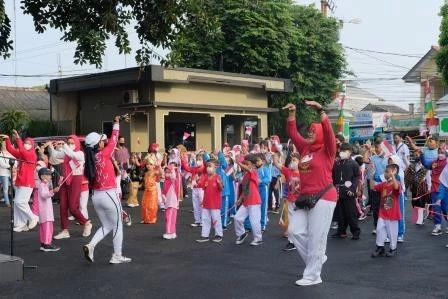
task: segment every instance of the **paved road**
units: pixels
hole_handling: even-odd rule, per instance
[[[293,284],[304,269],[297,252],[281,252],[285,243],[277,225],[278,215],[270,215],[271,225],[264,237],[265,243],[255,249],[247,244],[235,246],[233,226],[225,234],[222,244],[208,243],[198,244],[193,241],[199,236],[199,229],[189,227],[192,218],[190,201],[186,199],[182,205],[178,222],[178,239],[171,241],[162,240],[163,226],[162,212],[158,225],[146,225],[136,224],[125,228],[125,238],[124,253],[133,259],[132,263],[124,265],[108,265],[112,250],[110,238],[96,248],[94,265],[87,263],[82,256],[81,247],[87,241],[81,237],[81,227],[72,225],[72,238],[57,242],[63,248],[57,253],[40,253],[37,232],[16,233],[16,255],[24,258],[27,265],[38,265],[38,270],[26,269],[24,281],[10,284],[0,283],[0,297],[9,298],[106,298],[300,298],[447,298],[446,285],[448,262],[447,235],[436,237],[429,235],[432,227],[429,223],[422,227],[416,227],[409,223],[405,243],[399,245],[399,256],[391,259],[371,259],[370,254],[374,247],[374,237],[370,233],[372,226],[370,218],[362,224],[363,233],[359,241],[330,239],[328,243],[328,259],[322,275],[323,285],[308,287],[298,287]],[[9,209],[0,207],[0,253],[9,253],[9,233],[8,229]],[[134,222],[139,216],[139,210],[133,208]],[[97,218],[93,218],[94,224],[98,223]],[[95,215],[90,205],[91,214]]]

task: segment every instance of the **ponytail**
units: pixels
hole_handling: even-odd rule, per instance
[[[97,146],[93,147],[94,148],[86,146],[85,149],[85,163],[84,174],[87,179],[89,182],[89,186],[92,188],[95,177],[95,168],[96,160],[95,156],[97,152]]]

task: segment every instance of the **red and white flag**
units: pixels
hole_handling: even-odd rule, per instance
[[[191,135],[191,134],[187,132],[184,132],[183,137],[184,142],[187,138],[188,139]]]
[[[245,134],[249,136],[251,136],[253,128],[250,126],[246,126]]]
[[[381,145],[381,149],[382,149],[386,157],[388,157],[396,153],[392,145],[386,140],[384,140]]]

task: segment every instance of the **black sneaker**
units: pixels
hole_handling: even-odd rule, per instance
[[[60,250],[60,247],[57,247],[52,244],[48,245],[49,244],[46,244],[40,247],[41,252],[42,251],[47,252],[55,252]]]
[[[248,234],[246,231],[245,234],[244,232],[241,236],[240,235],[237,239],[235,243],[238,245],[242,244],[245,240],[247,238]]]
[[[216,243],[220,243],[222,241],[223,237],[221,236],[216,235],[213,239],[212,241]]]
[[[353,235],[352,238],[352,240],[359,240],[360,238],[360,236],[358,235]]]
[[[384,256],[385,255],[385,251],[384,246],[377,246],[376,250],[371,254],[372,258],[375,258],[380,256]]]
[[[392,257],[397,255],[398,253],[397,254],[397,249],[392,250],[391,248],[389,251],[389,252],[386,253],[386,257]]]
[[[295,245],[293,244],[295,243],[288,242],[284,248],[283,247],[283,251],[291,251],[296,249]]]
[[[200,243],[207,242],[210,240],[208,237],[201,237],[201,238],[196,240],[196,242]]]

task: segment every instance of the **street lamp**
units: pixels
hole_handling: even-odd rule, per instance
[[[339,19],[339,21],[341,28],[343,27],[344,23],[353,24],[360,24],[362,23],[362,19],[358,18],[354,18],[349,20]]]

